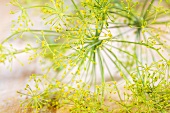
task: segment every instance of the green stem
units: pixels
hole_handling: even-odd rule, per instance
[[[121,40],[112,40],[112,42],[115,42],[126,43],[138,45],[142,45],[143,46],[148,47],[154,50],[167,62],[168,60],[158,51],[159,50],[145,43],[134,42]]]
[[[143,16],[144,11],[147,3],[148,1],[149,0],[145,0],[144,4],[142,8],[141,16]]]
[[[120,51],[121,52],[125,53],[130,56],[137,60],[142,66],[142,63],[137,59],[136,58],[135,56],[127,51],[121,49],[117,47],[111,46],[113,45],[105,44],[116,49]]]
[[[104,58],[103,61],[107,69],[112,80],[113,81],[115,81],[114,78],[111,73],[107,63]],[[122,101],[122,99],[120,95],[120,92],[116,84],[115,87],[116,89],[120,100]]]
[[[124,12],[128,13],[127,11],[128,10],[121,9],[117,7],[112,7],[112,8],[120,10]],[[135,18],[136,19],[138,18],[131,12],[129,12],[129,14]]]
[[[55,10],[54,8],[47,6],[42,6],[44,5],[40,6],[42,5],[38,5],[36,6],[24,7],[24,9],[28,9],[37,8],[41,8],[45,7],[50,9]]]
[[[13,37],[14,36],[21,33],[32,32],[39,32],[40,34],[41,31],[49,33],[56,33],[55,31],[49,30],[23,30],[19,32],[17,32],[11,35],[1,42],[1,44],[3,44]],[[58,36],[59,34],[57,32]],[[56,35],[56,34],[55,34],[55,35]]]
[[[127,18],[127,19],[132,20],[132,18],[126,15],[121,14],[117,12],[111,11],[108,12],[110,13],[117,14],[117,15]]]
[[[147,16],[152,5],[155,0],[152,0],[150,4],[146,10],[144,16],[143,15],[144,20],[145,20]]]
[[[74,1],[75,0],[71,0],[74,6],[78,12],[80,16],[80,17],[83,21],[83,17],[79,9]]]

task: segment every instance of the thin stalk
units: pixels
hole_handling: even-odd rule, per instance
[[[123,71],[121,69],[115,61],[113,61],[113,60],[110,56],[106,51],[104,48],[103,49],[105,53],[108,57],[110,59],[120,72]],[[117,89],[119,98],[122,102],[122,100],[119,89]]]
[[[89,73],[90,67],[92,63],[91,62],[93,61],[91,61],[93,57],[93,53],[91,49],[90,53],[90,57],[87,63],[87,69],[85,78],[85,82]]]
[[[142,11],[140,16],[142,17],[147,3],[148,1],[149,0],[145,0],[144,5],[143,3]]]
[[[117,7],[112,7],[112,8],[120,10],[124,12],[128,13],[127,11],[128,10],[121,9]],[[138,18],[131,12],[129,12],[129,14],[135,18],[136,19]]]
[[[124,65],[121,63],[121,61],[119,61],[119,59],[117,59],[117,57],[113,55],[113,52],[109,51],[109,49],[107,47],[104,47],[105,48],[104,50],[105,52],[109,58],[115,65],[120,72],[123,72],[123,70],[121,69],[121,67],[118,66],[118,64],[116,63],[116,61],[113,60],[113,57],[110,56],[110,55],[106,52],[106,50],[114,56],[115,59],[117,60],[117,61],[126,70],[127,73],[129,73],[128,70],[124,67]],[[129,82],[130,82],[129,79],[127,78],[127,76],[123,76],[125,80],[127,80]],[[127,75],[124,73],[125,75]],[[107,49],[105,50],[105,49]]]
[[[170,12],[165,14],[166,13],[162,11],[157,14],[157,18],[161,17],[162,18],[167,16],[168,18],[168,16],[170,13]],[[149,21],[155,18],[155,14],[154,16],[155,12],[147,16],[146,19],[146,21]],[[147,17],[151,17],[149,18],[147,18]],[[163,15],[164,14],[166,15]]]
[[[167,59],[158,51],[159,50],[145,43],[134,42],[121,40],[112,40],[112,42],[115,42],[126,43],[138,45],[142,45],[143,46],[148,47],[154,50],[167,62]]]
[[[155,0],[152,0],[150,4],[146,10],[144,15],[143,17],[145,20],[147,16],[151,7],[152,7],[152,5]]]
[[[137,51],[137,45],[135,45],[134,50],[135,48],[134,53],[135,56],[137,60],[138,58],[138,54],[137,53],[138,49]],[[140,31],[137,31],[136,38],[137,41],[135,42],[139,42],[140,38]],[[138,76],[141,77],[141,76],[138,66],[139,66],[137,61],[136,59],[136,63],[137,69],[136,67],[138,74]],[[140,47],[142,47],[141,45]],[[141,53],[140,55],[142,55]],[[142,63],[142,60],[141,61]]]
[[[24,7],[24,9],[29,9],[36,8],[40,8],[45,7],[51,9],[55,11],[55,9],[51,7],[47,6],[43,5],[45,6],[41,5],[36,5],[38,6],[34,6]]]
[[[115,81],[113,77],[107,64],[105,60],[106,59],[103,59],[104,65],[105,63],[106,69],[107,69],[112,80],[113,81]],[[120,100],[122,101],[122,99],[120,95],[120,92],[116,84],[115,86]]]
[[[1,42],[1,44],[3,44],[13,37],[14,36],[21,33],[32,32],[39,32],[40,34],[41,31],[49,33],[57,33],[55,31],[47,30],[22,30],[22,31],[14,33]],[[57,34],[59,35],[58,32]]]
[[[93,58],[94,64],[92,66],[92,74],[95,79],[94,81],[94,85],[96,85],[96,61],[95,63],[96,59],[96,55],[97,54],[93,53]],[[95,49],[95,47],[93,47],[93,50],[92,53]],[[93,62],[92,61],[92,63],[93,63]]]
[[[109,49],[105,47],[107,51],[109,51],[113,56],[116,60],[126,71],[130,76],[130,71],[128,71],[126,67],[125,67],[121,61],[122,60],[119,60],[117,56],[116,56],[114,52],[113,52]],[[127,80],[127,76],[125,76],[126,78]]]
[[[109,11],[109,13],[117,14],[118,15],[122,17],[126,18],[130,20],[131,20],[133,19],[128,16],[118,13],[113,11]]]
[[[100,50],[98,49],[97,48],[97,52],[99,60],[99,64],[101,72],[102,84],[103,85],[105,82],[104,74],[104,70],[103,59],[100,54]],[[104,86],[102,86],[102,93],[102,97],[104,97]]]
[[[79,9],[75,3],[74,0],[71,0],[71,1],[73,4],[75,8],[78,12],[80,16],[80,17],[83,21],[83,17]]]
[[[105,44],[116,49],[120,51],[121,52],[125,53],[130,56],[134,58],[134,59],[138,60],[138,61],[142,66],[142,63],[137,59],[136,58],[135,56],[127,51],[121,49],[117,47],[113,46],[109,44]]]

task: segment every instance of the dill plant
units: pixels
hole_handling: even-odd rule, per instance
[[[26,97],[22,104],[26,111],[30,108],[32,112],[39,112],[53,108],[58,109],[66,105],[71,106],[70,111],[74,113],[85,112],[83,113],[110,112],[168,112],[169,108],[169,69],[170,61],[169,57],[170,53],[169,38],[168,39],[170,20],[169,22],[170,11],[168,7],[168,0],[167,1],[157,0],[140,0],[136,1],[130,0],[83,0],[79,2],[74,0],[70,0],[71,5],[63,0],[50,0],[50,2],[46,4],[34,5],[32,1],[30,6],[26,6],[17,0],[11,0],[11,4],[18,7],[21,14],[12,26],[13,34],[1,42],[0,49],[0,60],[3,64],[7,59],[10,63],[14,59],[16,54],[25,53],[32,51],[35,53],[29,57],[29,61],[39,57],[44,58],[40,61],[41,63],[52,62],[45,70],[43,75],[32,75],[31,78],[35,83],[35,87],[32,89],[28,83],[25,89],[25,92],[17,92]],[[17,50],[10,45],[11,49],[4,45],[13,38],[26,38],[26,33],[32,34],[27,38],[35,38],[35,43],[39,46],[33,47],[30,43],[22,50]],[[31,20],[27,11],[32,9],[37,11],[40,9],[38,16],[42,16],[42,20],[47,27],[44,29],[34,29],[33,27],[35,23]],[[113,73],[113,69],[123,80],[127,84],[123,87],[131,93],[125,92],[122,97]],[[109,100],[110,102],[118,105],[119,107],[115,109],[111,108],[105,102],[105,96],[106,92],[110,92]],[[106,73],[110,75],[110,81],[114,81],[110,84],[107,84],[105,76]],[[56,73],[57,77],[52,77],[49,72],[53,70]],[[93,92],[89,91],[92,83],[95,87]],[[119,102],[111,96],[116,94],[119,98]],[[97,81],[97,77],[101,77],[101,82]],[[12,11],[10,12],[14,14],[18,12]],[[68,82],[62,83],[65,79]],[[165,3],[167,7],[163,7]],[[98,82],[102,83],[98,86]]]

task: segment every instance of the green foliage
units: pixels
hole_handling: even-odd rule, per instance
[[[28,6],[16,0],[11,0],[11,4],[18,7],[18,8],[21,13],[17,20],[14,21],[12,26],[13,34],[0,43],[0,62],[4,63],[8,56],[12,61],[16,54],[32,51],[36,53],[30,56],[29,60],[32,60],[36,58],[43,58],[43,62],[51,62],[51,64],[46,70],[43,76],[34,75],[30,77],[35,81],[35,86],[33,89],[30,85],[26,85],[25,92],[18,92],[22,96],[26,95],[26,99],[21,104],[27,112],[28,108],[35,112],[39,112],[53,108],[59,109],[67,105],[71,105],[70,112],[75,113],[83,112],[84,113],[95,113],[100,112],[104,113],[113,112],[168,112],[170,103],[169,102],[169,69],[170,61],[169,57],[170,53],[169,39],[168,35],[170,27],[170,11],[168,7],[164,7],[163,4],[168,4],[168,1],[146,0],[142,1],[124,0],[82,0],[78,3],[73,0],[69,0],[72,4],[68,6],[67,1],[61,0],[50,0],[50,3],[45,4],[35,5],[33,1]],[[33,47],[30,43],[22,50],[16,50],[11,46],[12,49],[8,49],[4,46],[10,39],[19,37],[22,38],[26,33],[30,33],[32,38],[36,39],[35,43],[39,46]],[[46,29],[34,29],[34,20],[32,20],[29,13],[30,9],[37,10],[37,15],[42,17]],[[122,78],[126,82],[125,89],[130,90],[124,93],[123,99],[115,79],[115,75],[112,70],[115,70]],[[117,109],[109,108],[105,102],[104,95],[109,91],[112,95],[113,91],[119,98],[118,102],[114,98],[110,97],[110,102],[119,106]],[[60,79],[51,77],[50,70],[56,71],[56,75],[60,75]],[[114,83],[108,84],[105,79],[106,73],[110,74],[110,79]],[[63,79],[67,79],[68,75],[70,79],[69,83],[61,83]],[[97,78],[99,75],[101,79],[99,87],[97,84]],[[95,88],[94,92],[90,92],[91,83]],[[15,11],[11,11],[12,14],[18,13]],[[82,83],[81,79],[85,80]]]
[[[137,77],[137,75],[136,73],[132,73],[131,75],[133,83],[130,84],[126,86],[126,89],[130,90],[132,94],[127,94],[126,97],[129,97],[133,99],[130,99],[130,103],[125,104],[125,111],[144,112],[149,113],[154,112],[156,113],[169,111],[170,107],[169,109],[170,102],[169,104],[169,90],[170,85],[168,80],[167,82],[167,77],[170,76],[166,73],[168,70],[169,66],[166,62],[158,61],[160,62],[155,62],[150,65],[145,64],[147,65],[141,67],[141,76]]]

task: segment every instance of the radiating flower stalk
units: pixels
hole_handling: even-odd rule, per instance
[[[63,0],[50,0],[50,3],[38,5],[34,6],[33,2],[30,2],[31,6],[24,6],[17,0],[11,0],[11,4],[18,7],[21,14],[12,26],[13,34],[0,43],[0,62],[4,63],[7,58],[10,57],[10,62],[16,54],[25,53],[32,51],[36,53],[30,56],[29,61],[39,57],[43,58],[44,62],[51,62],[51,65],[47,68],[45,73],[41,76],[36,75],[31,76],[35,83],[35,87],[33,89],[28,83],[24,92],[17,92],[26,97],[26,99],[21,104],[27,112],[28,108],[35,112],[39,112],[53,108],[58,109],[66,106],[71,106],[70,112],[75,113],[83,112],[84,113],[95,113],[100,112],[104,113],[125,112],[146,112],[150,113],[155,112],[168,112],[170,108],[169,88],[170,86],[169,82],[170,50],[168,33],[170,33],[170,12],[169,7],[164,7],[163,4],[168,4],[168,1],[156,0],[144,0],[140,1],[126,0],[81,0],[81,2],[77,2],[76,0],[69,0],[72,4],[67,5],[67,2]],[[36,39],[35,43],[39,46],[33,48],[29,43],[24,50],[15,50],[8,49],[5,45],[10,39],[15,38],[19,40],[18,37],[22,38],[25,33],[33,34],[31,38]],[[36,10],[40,9],[42,11],[37,15],[42,17],[42,21],[45,22],[46,29],[33,29],[34,23],[27,11],[32,9]],[[127,84],[123,87],[127,90],[122,97],[118,84],[115,78],[119,75]],[[107,92],[110,92],[109,101],[119,106],[118,108],[114,109],[105,103],[105,96]],[[56,78],[51,76],[49,72],[50,70],[54,70],[58,76]],[[106,81],[106,73],[110,75],[110,79],[111,83]],[[118,95],[119,101],[114,99],[112,95]],[[92,85],[95,87],[93,92],[89,92]],[[102,81],[97,81],[99,76]],[[18,12],[12,11],[10,12],[14,14]],[[63,83],[67,79],[67,83]],[[42,83],[44,87],[40,87]]]

